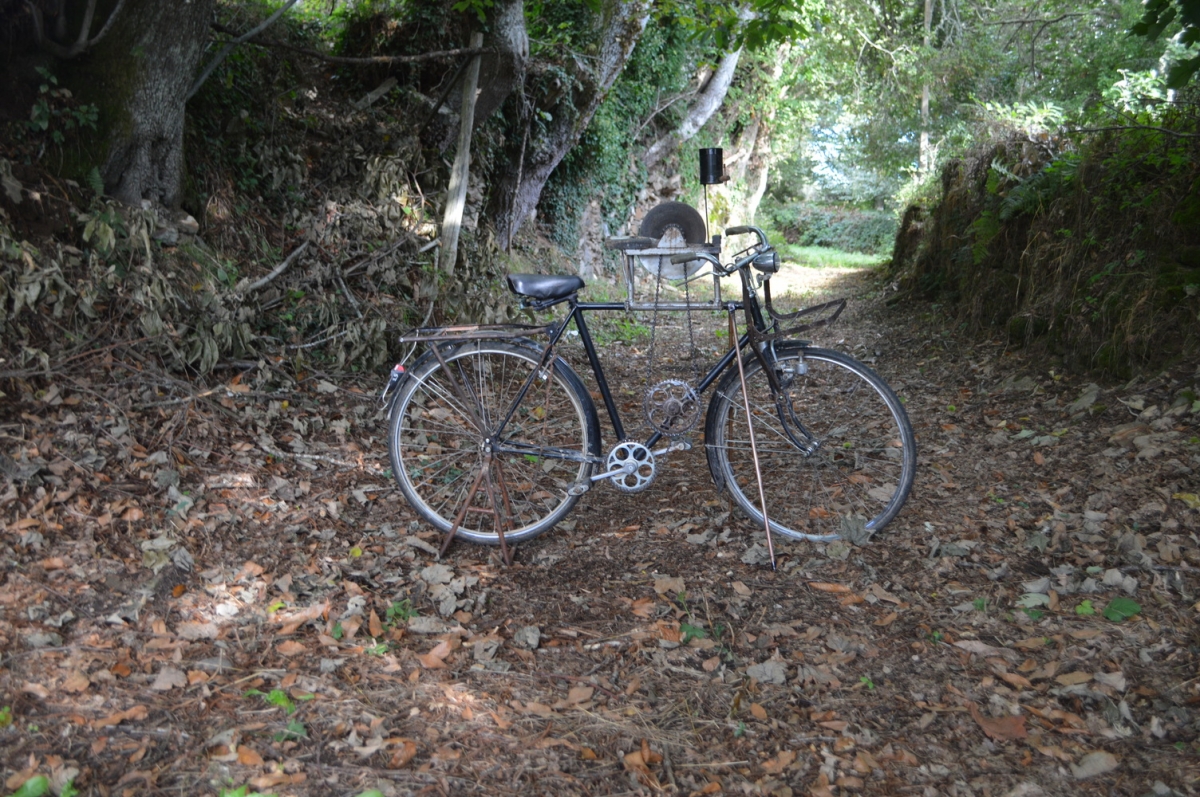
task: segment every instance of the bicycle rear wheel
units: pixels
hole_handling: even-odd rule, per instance
[[[591,398],[576,374],[560,359],[540,371],[499,435],[495,433],[540,360],[541,349],[500,341],[476,341],[439,350],[444,365],[431,353],[424,355],[408,373],[399,390],[391,414],[389,446],[393,472],[404,495],[421,516],[445,533],[459,520],[457,537],[481,544],[498,544],[500,522],[507,542],[514,543],[536,536],[559,522],[579,499],[567,491],[590,475],[599,447],[599,423]]]
[[[797,539],[824,540],[876,531],[896,516],[911,490],[916,464],[916,448],[913,430],[901,403],[884,381],[866,366],[839,352],[807,347],[797,342],[775,343],[775,369],[785,393],[777,405],[760,361],[752,356],[745,359],[745,375],[771,531]],[[706,418],[706,453],[718,491],[727,488],[738,505],[761,527],[762,514],[738,371],[734,366],[723,377],[711,401]]]

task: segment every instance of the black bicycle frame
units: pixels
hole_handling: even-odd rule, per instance
[[[504,429],[510,421],[538,375],[554,361],[554,349],[573,320],[578,333],[618,442],[626,440],[624,428],[584,316],[584,311],[597,310],[614,311],[626,309],[623,303],[580,303],[574,294],[559,301],[539,305],[537,309],[545,309],[564,301],[569,303],[570,310],[565,318],[551,330],[548,343],[537,366],[525,381],[502,421],[490,434],[492,445],[503,451],[511,445],[500,441]],[[696,392],[698,396],[711,386],[748,344],[752,334],[748,332],[739,338],[736,347],[731,349],[714,365],[697,386]],[[656,444],[664,435],[656,430],[643,444],[648,448]],[[726,312],[735,312],[747,306],[742,303],[731,302],[726,305]],[[563,459],[577,459],[578,455],[560,451]],[[531,453],[520,447],[513,447],[510,453]],[[547,449],[538,447],[540,456],[547,456]],[[755,320],[761,323],[761,314],[755,313]],[[594,458],[594,462],[603,462],[603,458]],[[752,302],[748,305],[754,308],[756,303]],[[761,358],[763,354],[755,352]]]

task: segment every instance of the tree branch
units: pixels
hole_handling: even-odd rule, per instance
[[[118,2],[105,24],[97,34],[97,35],[88,42],[87,47],[90,48],[95,46],[108,34],[113,24],[124,5],[127,0],[118,0]]]
[[[1157,126],[1141,125],[1129,125],[1125,126],[1111,126],[1092,128],[1071,128],[1066,130],[1067,133],[1090,133],[1116,131],[1147,130],[1155,131],[1180,138],[1200,138],[1200,133],[1185,133]]]
[[[88,0],[88,4],[85,11],[79,34],[75,43],[71,48],[73,52],[81,52],[86,45],[91,26],[95,12],[96,0]]]
[[[40,46],[58,58],[67,59],[74,58],[97,44],[107,35],[116,19],[122,10],[126,0],[119,0],[103,26],[94,38],[88,39],[96,8],[96,0],[89,0],[77,39],[70,47],[64,46],[45,36],[42,13],[32,0],[25,0],[33,16],[35,39]]]
[[[449,50],[433,51],[411,55],[354,57],[336,56],[311,49],[276,41],[251,41],[247,43],[257,46],[284,49],[317,58],[330,63],[353,65],[385,65],[407,63],[415,63],[430,60],[447,59],[496,52],[494,47],[472,48],[468,47]],[[218,32],[230,34],[236,33],[225,26],[215,23],[211,26]]]
[[[226,44],[197,78],[185,98],[185,102],[195,94],[215,69],[235,47],[258,35],[275,22],[299,0],[290,0],[260,24],[243,35]]]

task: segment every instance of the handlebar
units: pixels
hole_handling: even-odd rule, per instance
[[[712,265],[714,272],[717,276],[726,276],[732,273],[732,270],[727,269],[722,266],[717,256],[713,254],[704,252],[684,252],[670,257],[671,264],[680,264],[690,262],[696,260],[704,260]]]
[[[753,232],[757,237],[759,246],[763,246],[767,245],[767,237],[764,231],[758,227],[749,225],[727,228],[725,232],[727,236],[744,234]]]
[[[758,243],[745,252],[746,256],[727,266],[722,266],[717,255],[704,252],[681,252],[670,257],[671,264],[681,264],[697,260],[703,260],[711,264],[716,275],[721,277],[729,275],[749,265],[754,265],[763,271],[770,273],[778,272],[779,256],[770,249],[766,233],[761,228],[750,225],[728,227],[725,232],[726,236],[754,233],[758,239]],[[769,253],[773,256],[771,262],[760,262],[760,256]]]

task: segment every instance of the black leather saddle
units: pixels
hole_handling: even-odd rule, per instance
[[[561,299],[579,291],[585,286],[583,279],[574,275],[511,274],[507,276],[508,287],[515,294],[537,300],[550,300]]]

